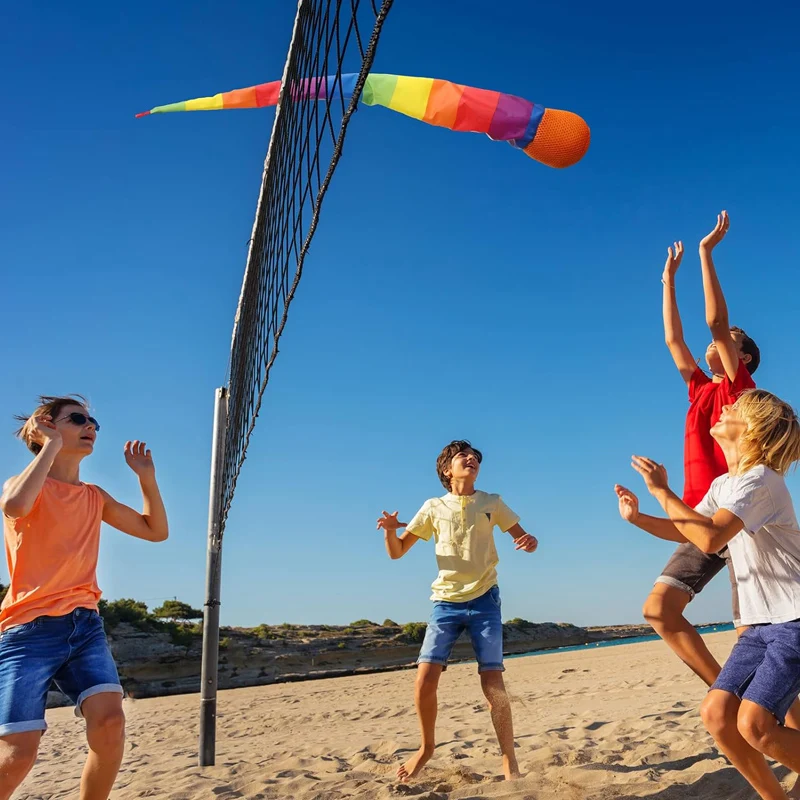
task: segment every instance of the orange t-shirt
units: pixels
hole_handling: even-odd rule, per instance
[[[27,623],[41,616],[59,616],[68,614],[77,608],[97,609],[101,593],[97,583],[96,574],[104,499],[98,487],[88,484],[75,485],[48,478],[27,517],[13,519],[3,515],[5,551],[11,584],[0,609],[0,632],[14,626]]]

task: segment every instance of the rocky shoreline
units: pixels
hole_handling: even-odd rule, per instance
[[[425,627],[417,622],[402,626],[387,623],[379,625],[364,620],[349,626],[260,626],[254,629],[224,628],[221,632],[219,667],[219,688],[226,689],[411,668],[414,664]],[[199,626],[180,626],[169,629],[120,622],[109,629],[108,638],[118,666],[122,683],[128,697],[141,698],[199,692],[200,674],[202,640]],[[651,634],[652,630],[646,624],[606,626],[584,628],[565,623],[532,623],[521,619],[504,624],[505,654],[510,655]],[[473,660],[472,647],[464,635],[454,647],[452,661]],[[52,693],[49,705],[62,705],[65,699],[57,693]]]

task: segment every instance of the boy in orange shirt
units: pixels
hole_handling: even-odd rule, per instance
[[[126,442],[123,457],[139,479],[144,507],[141,514],[118,502],[98,486],[82,483],[79,476],[81,460],[92,453],[99,426],[80,397],[41,397],[40,405],[17,433],[35,456],[27,468],[5,482],[0,500],[10,585],[0,611],[0,800],[8,800],[32,768],[46,724],[44,719],[47,693],[52,681],[76,704],[76,714],[86,720],[89,752],[81,783],[80,800],[107,800],[116,778],[123,754],[125,721],[122,706],[123,693],[97,608],[101,593],[96,580],[101,521],[131,536],[158,543],[168,537],[167,517],[157,484],[152,457],[144,442]]]

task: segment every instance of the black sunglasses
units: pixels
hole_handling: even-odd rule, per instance
[[[85,415],[79,412],[72,412],[61,419],[69,419],[71,423],[75,424],[77,426],[83,426],[87,424],[87,422],[92,424],[96,432],[99,432],[100,426],[98,422],[94,417]]]

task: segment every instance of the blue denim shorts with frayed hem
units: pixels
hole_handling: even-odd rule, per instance
[[[45,713],[48,692],[53,682],[76,705],[76,715],[81,716],[80,707],[87,698],[103,692],[123,693],[114,661],[107,642],[101,617],[96,611],[79,608],[69,614],[56,617],[42,616],[30,622],[12,627],[0,633],[0,737],[23,732],[46,730]]]
[[[499,588],[495,586],[486,593],[472,600],[465,602],[436,601],[429,621],[417,664],[424,663],[440,664],[446,668],[453,646],[464,630],[468,631],[474,649],[480,672],[489,671],[504,671],[503,660],[503,634],[501,614],[501,602]]]
[[[784,623],[762,624],[751,626],[740,636],[712,689],[730,692],[743,700],[748,700],[771,712],[782,725],[787,712],[800,692],[800,619]]]

